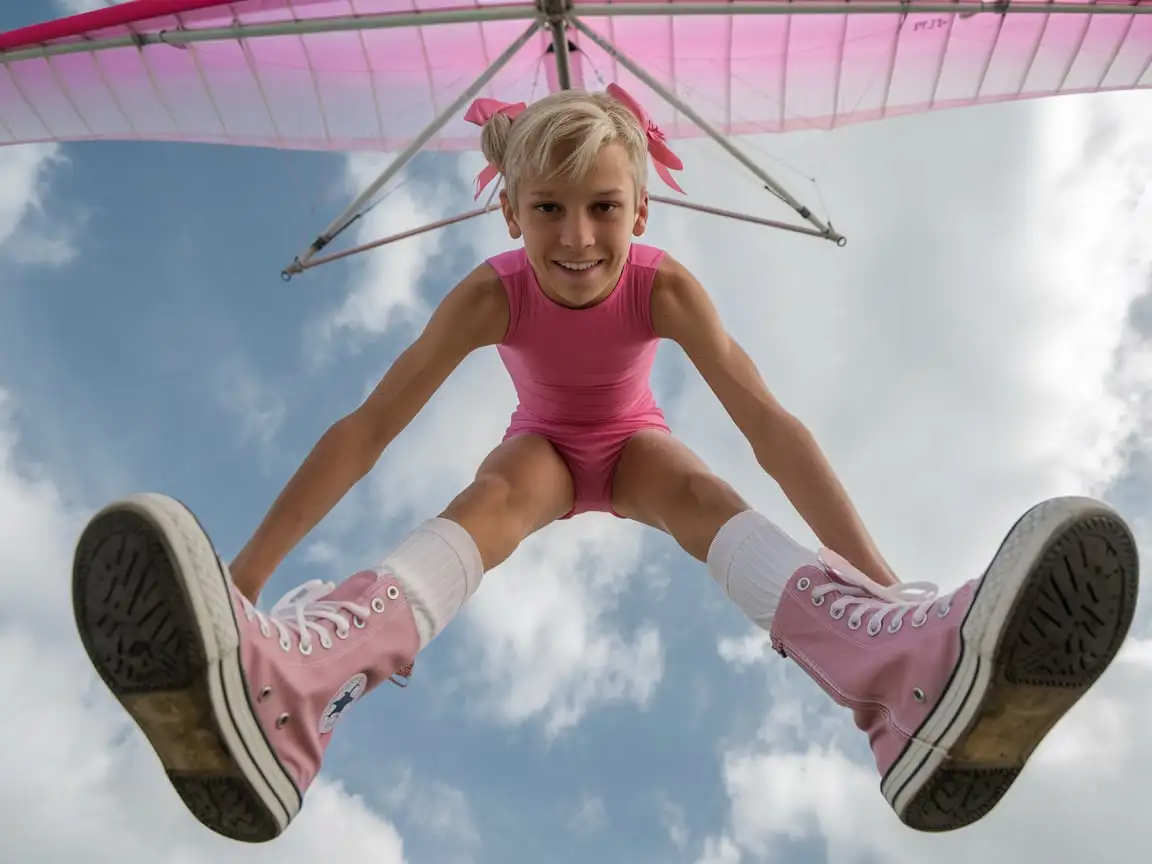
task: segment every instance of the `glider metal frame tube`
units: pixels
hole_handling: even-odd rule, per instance
[[[601,17],[690,16],[794,15],[798,16],[821,15],[955,14],[962,15],[987,14],[1120,14],[1152,14],[1152,4],[1141,0],[1116,0],[1098,3],[1080,3],[1045,0],[1008,0],[985,2],[978,0],[956,0],[952,2],[883,0],[856,2],[852,0],[823,0],[807,3],[772,0],[743,0],[733,3],[709,2],[660,2],[627,3],[574,3],[570,12],[583,18]]]
[[[549,22],[552,29],[552,34],[558,85],[563,90],[571,89],[571,74],[570,57],[567,34],[563,19]]]
[[[302,262],[297,269],[301,271],[311,269],[327,263],[342,259],[396,242],[466,221],[501,209],[501,205],[488,203],[483,207],[464,212],[458,215],[438,220],[415,228],[400,232],[341,251],[324,256],[314,258],[307,262]]]
[[[406,239],[476,218],[501,209],[499,204],[488,203],[483,207],[475,209],[394,234],[335,253],[314,258],[301,266],[300,270],[307,270]],[[812,228],[751,215],[653,194],[649,196],[651,201],[681,208],[792,232],[821,237],[823,233]]]
[[[555,56],[555,64],[558,86],[563,90],[571,89],[571,70],[567,31],[566,9],[570,5],[569,0],[536,0],[536,4],[552,34],[552,46]]]
[[[1063,3],[1044,0],[1009,0],[1005,2],[981,2],[977,0],[957,0],[953,2],[884,0],[857,2],[849,0],[827,0],[815,3],[781,2],[777,0],[749,0],[740,3],[668,2],[571,4],[571,11],[585,18],[655,16],[831,15],[932,14],[1027,14],[1152,15],[1152,2]],[[205,42],[378,29],[534,19],[542,22],[547,19],[534,4],[500,6],[299,20],[257,24],[241,24],[225,27],[162,31],[96,39],[85,39],[0,51],[0,63],[119,48],[159,45],[181,46]]]
[[[820,235],[842,246],[845,242],[844,238],[823,222],[788,192],[693,109],[665,87],[638,64],[623,54],[609,41],[595,32],[577,17],[570,15],[569,20],[573,26],[607,53],[671,105],[693,121],[698,127],[712,138],[727,152],[748,169],[770,189],[803,218],[819,230]]]
[[[650,194],[648,198],[652,201],[708,214],[759,225],[822,238],[827,236],[826,232],[814,228],[751,215],[731,210],[713,207],[655,194]]]
[[[412,12],[297,20],[259,24],[238,24],[226,27],[208,27],[196,29],[162,30],[156,32],[52,44],[44,46],[0,51],[0,63],[43,58],[61,54],[81,53],[106,49],[163,45],[178,47],[202,42],[225,41],[266,37],[301,35],[448,24],[539,19],[540,15],[535,6],[508,6]]]
[[[513,58],[542,26],[542,22],[537,19],[532,21],[528,28],[512,43],[448,106],[418,135],[395,158],[382,173],[312,244],[308,251],[285,270],[286,275],[295,272],[355,219],[369,199],[406,165],[449,120],[459,115],[462,110],[496,74],[504,66]]]

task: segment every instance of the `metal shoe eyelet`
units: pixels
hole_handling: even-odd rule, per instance
[[[887,629],[889,633],[896,633],[901,629],[902,625],[902,620],[898,619],[893,621],[888,625]]]
[[[276,728],[279,729],[288,723],[290,719],[290,715],[288,713],[280,714],[275,723]]]
[[[305,642],[301,641],[299,648],[300,653],[304,655],[310,655],[312,652],[312,645],[311,641]]]
[[[358,617],[353,616],[353,626],[358,629],[364,628],[365,624],[363,620]]]
[[[862,624],[862,620],[852,617],[850,617],[848,621],[848,627],[853,630],[858,630]]]
[[[927,621],[927,617],[925,616],[914,615],[911,622],[912,626],[916,628],[923,627]]]
[[[867,631],[870,636],[874,636],[878,634],[882,629],[882,625],[878,623],[874,624],[875,623],[870,619],[867,629]]]
[[[798,580],[796,585],[797,589],[802,591],[807,589],[811,586],[811,581],[808,577],[804,576]]]
[[[271,634],[270,628],[264,623],[261,623],[259,626],[261,634],[266,638],[270,638]]]
[[[320,637],[320,642],[321,646],[325,649],[330,649],[332,646],[332,642],[330,638],[325,634]]]
[[[921,702],[925,701],[925,695],[923,691],[918,687],[914,687],[912,693],[913,697],[917,702]]]
[[[373,610],[378,613],[382,613],[385,609],[385,604],[383,599],[377,596],[373,598],[371,605]]]
[[[389,585],[386,591],[388,598],[394,600],[398,598],[400,593],[398,587],[395,585]]]
[[[821,606],[825,603],[825,599],[823,595],[819,596],[813,595],[811,603],[815,606]]]
[[[261,690],[258,696],[258,701],[263,701],[271,695],[272,691],[271,687],[265,685]]]
[[[291,643],[286,639],[280,639],[279,646],[283,651],[288,652],[291,650]]]
[[[843,618],[846,610],[842,607],[836,607],[834,606],[830,608],[829,613],[830,617],[837,620]]]
[[[344,640],[348,638],[350,632],[348,628],[339,628],[334,632],[338,639]]]
[[[818,560],[821,568],[828,574],[841,579],[843,575],[839,569],[824,560],[822,555],[817,554]]]
[[[942,618],[946,616],[950,611],[950,605],[944,605],[938,609],[937,613],[938,617]]]

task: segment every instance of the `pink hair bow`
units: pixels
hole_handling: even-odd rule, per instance
[[[648,151],[653,160],[656,172],[667,185],[679,192],[686,194],[673,178],[669,169],[683,170],[683,162],[667,147],[665,135],[642,106],[630,94],[617,84],[613,83],[606,88],[608,93],[627,107],[645,129],[648,142]]]
[[[525,110],[526,106],[525,102],[509,103],[489,98],[477,98],[471,105],[464,116],[465,120],[481,127],[490,119],[498,114],[504,114],[513,119]],[[496,177],[499,172],[496,166],[489,164],[476,177],[476,190],[474,199],[478,198],[483,189]]]

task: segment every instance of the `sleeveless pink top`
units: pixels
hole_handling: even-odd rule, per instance
[[[612,293],[594,306],[576,310],[557,303],[544,295],[523,247],[487,259],[500,276],[508,296],[510,314],[508,330],[497,349],[514,384],[520,402],[512,418],[513,426],[528,423],[574,426],[598,425],[615,421],[664,423],[664,417],[652,392],[649,379],[659,341],[652,324],[650,297],[655,274],[664,253],[657,248],[633,243],[621,275]]]

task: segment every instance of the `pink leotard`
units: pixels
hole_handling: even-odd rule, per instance
[[[563,519],[587,511],[612,512],[612,484],[616,463],[633,433],[649,427],[669,432],[662,410],[657,405],[649,380],[659,340],[653,328],[650,301],[652,284],[664,252],[653,247],[632,243],[624,269],[612,294],[594,306],[576,310],[557,303],[544,294],[522,247],[487,259],[501,278],[508,297],[510,313],[508,331],[497,349],[512,379],[519,401],[503,439],[526,433],[540,434],[551,442],[572,473],[575,495],[574,507]]]

